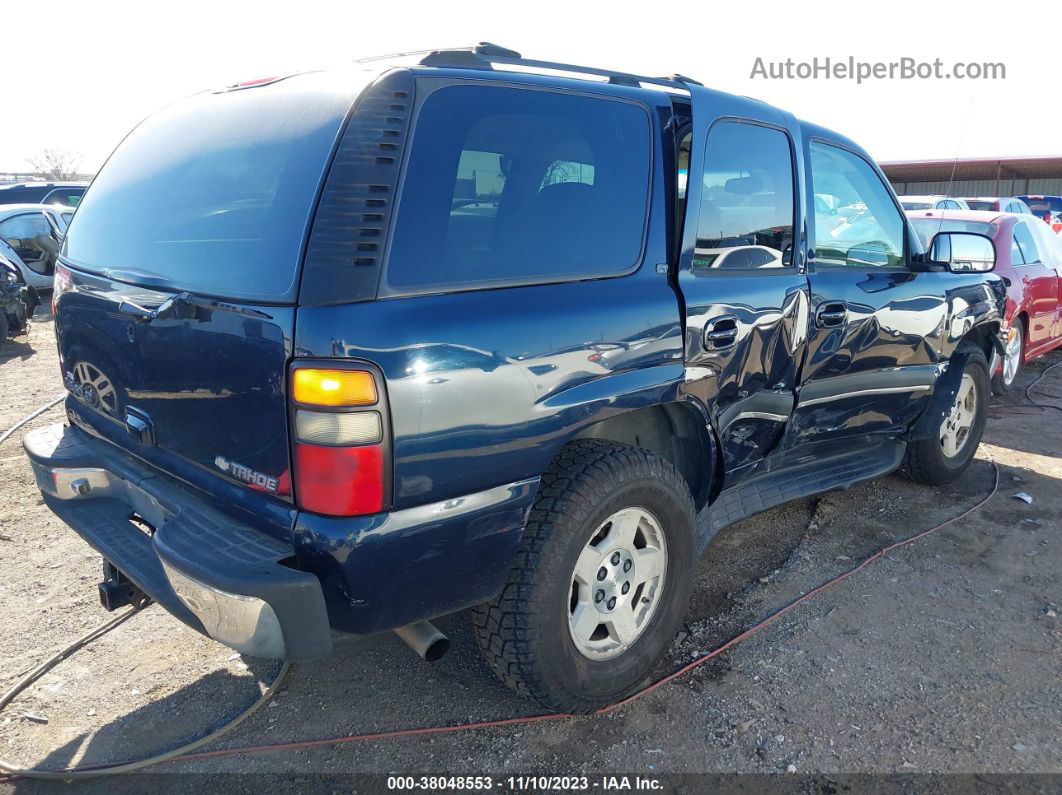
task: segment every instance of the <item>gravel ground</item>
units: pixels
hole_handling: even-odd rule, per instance
[[[881,561],[793,612],[739,646],[634,704],[604,716],[429,737],[415,737],[167,764],[153,778],[123,778],[120,789],[142,789],[150,781],[178,790],[201,790],[206,780],[190,774],[262,773],[262,777],[210,779],[234,787],[300,788],[318,774],[639,774],[754,773],[841,776],[865,773],[1062,773],[1062,649],[1059,516],[1062,505],[1062,415],[997,401],[976,464],[947,489],[922,488],[893,477],[769,512],[723,531],[701,562],[687,627],[673,645],[659,674],[673,670],[887,544],[959,514],[991,491],[994,459],[1000,470],[999,492],[983,510]],[[125,760],[171,748],[209,731],[247,706],[279,669],[272,661],[244,660],[153,607],[55,669],[0,716],[0,758],[47,767]],[[458,614],[438,621],[453,642],[452,654],[433,666],[423,663],[393,636],[340,644],[331,660],[298,666],[274,703],[214,746],[220,748],[532,715],[539,709],[498,684],[477,654],[466,615]],[[5,688],[35,664],[107,618],[96,600],[98,557],[44,507],[17,442],[28,428],[0,447],[0,598],[4,607],[0,683]],[[62,392],[50,318],[40,315],[28,335],[0,347],[0,431]],[[1037,387],[1038,399],[1062,406],[1062,367]],[[1033,363],[1021,376],[1023,386],[1062,355]],[[59,408],[31,423],[30,428],[62,419]],[[1031,505],[1014,497],[1017,491],[1032,495]],[[1059,781],[1031,778],[1043,789]]]

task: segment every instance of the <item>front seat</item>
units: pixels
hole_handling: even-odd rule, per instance
[[[45,273],[53,274],[59,251],[59,245],[55,239],[49,235],[36,235],[32,240],[33,247],[43,252],[43,263],[45,266]]]

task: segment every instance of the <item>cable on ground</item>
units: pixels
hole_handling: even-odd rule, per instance
[[[285,663],[275,679],[258,700],[236,718],[208,735],[171,751],[136,761],[52,771],[25,769],[0,761],[0,769],[12,774],[5,781],[13,781],[19,777],[63,779],[108,775],[129,772],[168,761],[189,761],[290,750],[299,750],[371,741],[430,735],[451,734],[469,731],[574,719],[581,716],[558,713],[377,732],[308,740],[244,746],[206,751],[195,750],[226,734],[256,712],[272,698],[290,671],[290,664]],[[991,460],[994,473],[993,485],[987,496],[957,515],[928,529],[884,547],[847,571],[832,578],[800,596],[726,642],[623,700],[599,709],[594,715],[608,714],[652,693],[750,638],[802,605],[855,575],[893,551],[915,543],[936,532],[968,517],[988,503],[999,491],[1000,467]],[[0,711],[19,693],[60,662],[85,645],[113,629],[140,611],[134,609],[91,632],[31,672],[0,698]],[[1047,368],[1026,390],[1026,397],[1035,406],[1062,409],[1062,407],[1036,403],[1030,392],[1059,362]],[[19,427],[51,406],[54,402],[24,420],[0,437],[0,443]]]

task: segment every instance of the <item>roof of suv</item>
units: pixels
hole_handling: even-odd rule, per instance
[[[673,95],[689,97],[692,86],[721,96],[766,108],[793,118],[802,128],[806,137],[822,137],[841,144],[870,158],[862,147],[850,139],[834,131],[791,116],[788,112],[752,97],[729,94],[705,87],[699,80],[679,74],[664,76],[640,75],[601,68],[523,58],[517,51],[486,42],[471,47],[431,50],[370,57],[355,62],[364,65],[375,63],[411,69],[418,74],[455,74],[474,70],[487,77],[492,73],[499,79],[510,79],[516,76],[551,85],[559,81],[576,80],[607,87],[662,91]]]
[[[393,54],[360,59],[357,63],[389,62],[405,66],[415,65],[438,68],[473,69],[483,71],[517,72],[578,79],[632,87],[645,87],[668,88],[679,91],[688,91],[689,85],[704,85],[697,80],[678,74],[665,77],[639,75],[600,68],[523,58],[519,52],[487,42],[482,42],[477,45],[465,48],[452,48]]]

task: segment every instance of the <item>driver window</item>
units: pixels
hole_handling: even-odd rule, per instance
[[[714,125],[707,136],[696,245],[693,263],[695,273],[708,273],[725,270],[754,270],[781,269],[791,265],[794,218],[793,160],[788,135],[783,131],[750,123],[724,121]]]
[[[813,141],[810,145],[812,183],[816,196],[829,196],[835,209],[827,213],[819,209],[827,204],[815,201],[815,261],[818,266],[862,268],[900,268],[904,266],[904,226],[902,217],[881,180],[866,161],[847,150]]]

